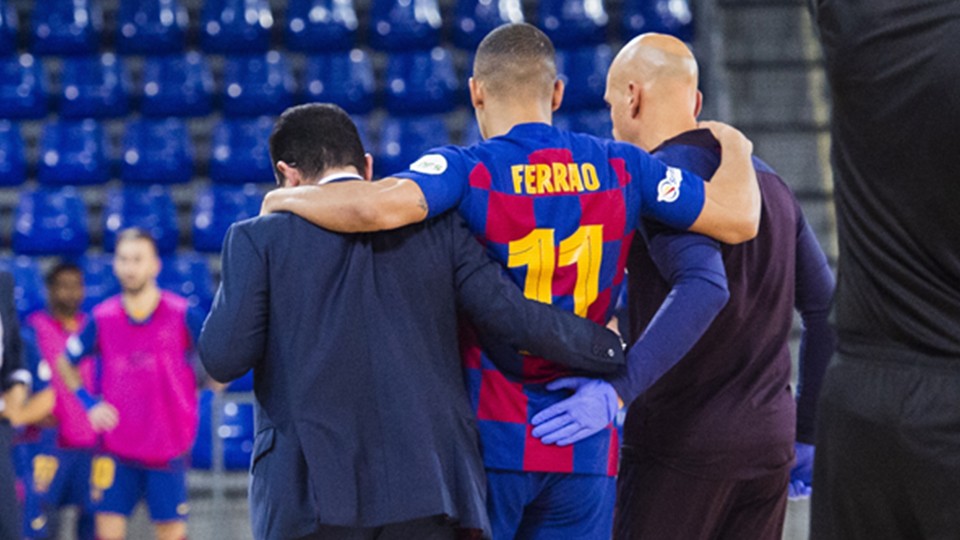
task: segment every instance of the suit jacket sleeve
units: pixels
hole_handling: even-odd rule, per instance
[[[471,234],[460,216],[449,216],[453,233],[455,280],[459,308],[468,315],[485,339],[507,345],[516,350],[523,350],[575,369],[597,373],[610,373],[624,363],[622,348],[618,337],[608,330],[590,321],[548,305],[526,299],[518,287],[504,275],[499,264],[488,257],[479,243]]]
[[[258,250],[249,234],[249,227],[235,224],[227,232],[222,252],[221,282],[210,313],[204,323],[198,342],[198,349],[203,366],[211,377],[220,382],[227,382],[240,377],[253,367],[265,354],[269,310],[269,287],[266,255]]]
[[[2,318],[3,332],[3,362],[0,368],[0,391],[5,391],[17,384],[30,385],[30,373],[25,367],[22,356],[22,345],[19,324],[14,302],[14,282],[11,274],[4,272],[0,274],[0,318]]]

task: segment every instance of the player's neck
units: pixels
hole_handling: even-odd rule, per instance
[[[143,321],[150,317],[156,309],[159,304],[161,295],[160,290],[155,283],[149,283],[137,291],[124,291],[121,296],[124,309],[127,315],[132,319],[138,321]]]
[[[551,124],[552,114],[549,107],[541,107],[514,103],[495,104],[498,113],[494,115],[489,115],[486,120],[485,138],[490,138],[506,134],[518,124],[535,123]]]
[[[61,325],[68,328],[74,326],[77,320],[78,311],[74,310],[71,310],[54,306],[51,306],[50,312],[53,318]]]
[[[644,130],[639,146],[649,152],[655,149],[665,142],[676,137],[685,132],[697,129],[698,125],[695,118],[691,117],[683,117],[675,115],[657,119],[652,122],[648,122],[647,125],[652,126],[649,130]]]

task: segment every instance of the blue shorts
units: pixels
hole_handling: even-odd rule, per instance
[[[612,535],[617,478],[599,475],[556,473],[542,473],[494,470],[487,469],[488,489],[487,505],[494,539],[513,538],[520,540],[609,540]]]
[[[21,449],[18,467],[25,488],[24,511],[24,538],[48,538],[48,515],[63,506],[78,506],[81,516],[89,516],[92,510],[90,505],[89,490],[90,466],[92,455],[89,451],[61,449],[51,445],[33,444]]]
[[[98,456],[93,459],[91,479],[91,495],[96,513],[113,513],[129,517],[141,499],[145,498],[153,522],[179,521],[186,520],[188,515],[186,476],[187,468],[185,459],[176,459],[163,469],[149,468],[108,456]]]

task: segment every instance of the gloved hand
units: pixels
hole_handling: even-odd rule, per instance
[[[791,472],[790,482],[788,486],[788,498],[794,500],[808,498],[812,493],[812,480],[814,461],[815,446],[803,443],[797,442],[795,444],[796,463]]]
[[[551,391],[566,389],[574,391],[573,395],[544,409],[532,418],[533,428],[532,435],[540,439],[544,444],[571,445],[592,435],[607,427],[613,420],[619,409],[617,394],[613,387],[606,381],[581,377],[573,377],[554,380],[545,387]]]

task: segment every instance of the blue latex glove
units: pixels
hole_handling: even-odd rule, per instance
[[[567,389],[574,391],[573,395],[540,411],[531,421],[534,427],[531,434],[545,444],[570,445],[591,436],[607,427],[614,419],[618,411],[618,397],[612,385],[605,381],[581,377],[557,379],[546,385],[547,390],[553,391]]]
[[[791,472],[790,483],[788,487],[788,498],[794,500],[808,498],[812,493],[812,479],[814,463],[814,456],[815,446],[803,443],[797,442],[795,444],[796,463]]]

